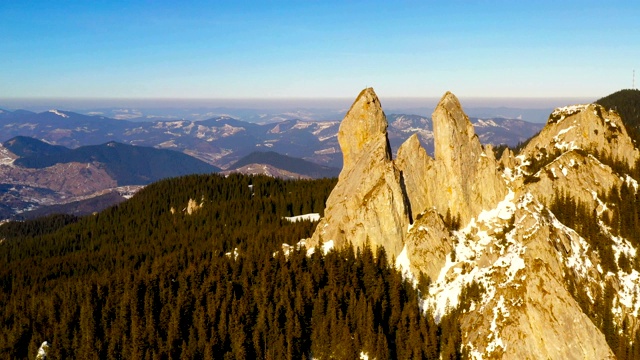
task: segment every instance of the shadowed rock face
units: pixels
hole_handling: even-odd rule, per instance
[[[617,115],[590,105],[556,110],[545,128],[517,157],[508,149],[497,162],[490,146],[483,148],[457,98],[447,91],[432,115],[435,141],[435,158],[428,157],[417,136],[412,136],[399,148],[397,158],[392,160],[386,132],[387,120],[373,89],[365,89],[358,97],[341,124],[339,138],[345,165],[327,202],[325,213],[308,245],[333,241],[335,246],[383,246],[393,261],[401,252],[409,259],[408,277],[424,272],[432,281],[425,304],[438,319],[446,310],[445,303],[455,307],[462,287],[472,282],[480,283],[485,291],[461,317],[462,341],[473,357],[514,359],[535,358],[568,359],[609,359],[614,357],[601,331],[594,325],[575,300],[565,279],[567,273],[577,274],[580,284],[595,291],[608,279],[599,269],[599,259],[577,233],[561,224],[547,208],[555,192],[560,191],[603,211],[607,210],[593,196],[593,191],[608,191],[626,181],[584,150],[588,149],[630,163],[639,157]],[[543,153],[550,154],[554,148],[563,151],[555,160],[544,166],[532,181],[524,163]],[[451,222],[459,222],[460,230],[452,230]],[[631,315],[633,310],[625,308],[623,312]],[[579,146],[582,151],[571,151]]]

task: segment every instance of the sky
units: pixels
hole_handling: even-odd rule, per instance
[[[5,1],[0,3],[0,98],[108,98],[227,99],[354,98],[364,87],[373,87],[381,98],[438,98],[448,90],[462,98],[598,98],[624,88],[631,88],[633,69],[640,84],[640,1],[375,1]]]

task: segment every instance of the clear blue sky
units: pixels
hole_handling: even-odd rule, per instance
[[[17,1],[1,0],[0,5],[0,97],[239,98],[354,97],[364,87],[373,86],[381,97],[438,97],[448,89],[463,97],[600,97],[623,88],[630,88],[633,68],[640,79],[640,6],[638,1],[392,1],[124,1]]]

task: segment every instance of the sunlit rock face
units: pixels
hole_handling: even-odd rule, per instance
[[[576,231],[563,225],[549,209],[556,193],[562,193],[594,209],[594,222],[607,215],[607,207],[598,196],[625,182],[635,187],[637,183],[627,175],[617,173],[599,160],[597,156],[606,156],[633,167],[639,156],[619,117],[596,105],[582,105],[558,109],[552,113],[546,127],[517,154],[507,148],[497,162],[491,145],[483,148],[457,98],[447,91],[432,115],[435,148],[434,159],[427,155],[417,136],[412,136],[399,148],[397,158],[392,160],[386,131],[387,121],[379,101],[372,89],[364,89],[341,123],[339,137],[345,165],[327,202],[325,213],[307,246],[331,242],[336,246],[382,246],[407,278],[415,281],[426,276],[431,282],[423,296],[423,308],[437,319],[459,305],[461,293],[471,284],[479,285],[481,294],[467,303],[460,324],[465,351],[473,358],[536,359],[613,359],[614,355],[600,330],[582,310],[567,279],[568,274],[589,294],[594,294],[609,281],[618,289],[616,319],[618,327],[625,318],[630,329],[636,327],[640,305],[628,299],[640,298],[640,276],[620,272],[616,274],[603,272],[598,255]],[[625,240],[609,235],[617,248],[630,248]],[[594,297],[587,306],[596,306]],[[534,162],[540,165],[531,171]]]
[[[368,88],[362,91],[341,123],[338,138],[343,152],[344,164],[337,184],[327,201],[325,215],[319,224],[309,244],[314,246],[321,242],[334,241],[335,246],[342,246],[349,242],[354,246],[362,247],[368,242],[372,247],[383,246],[391,256],[397,256],[402,251],[406,230],[409,223],[407,202],[401,187],[400,173],[391,160],[391,152],[387,138],[387,121],[379,100],[372,88]]]
[[[594,104],[568,106],[556,109],[551,114],[546,125],[539,134],[532,139],[520,154],[528,158],[539,157],[555,153],[560,153],[574,149],[579,149],[605,156],[633,165],[640,155],[638,151],[634,146],[619,115],[613,111],[608,111],[600,105]]]

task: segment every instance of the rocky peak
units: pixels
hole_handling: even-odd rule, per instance
[[[435,154],[438,182],[442,187],[434,190],[441,194],[435,200],[435,206],[442,215],[450,211],[464,223],[468,222],[472,217],[476,216],[484,209],[489,209],[495,206],[507,193],[507,188],[505,184],[497,170],[496,161],[492,151],[484,151],[471,123],[454,94],[447,92],[441,99],[432,116],[435,140]]]
[[[412,216],[414,217],[429,208],[434,207],[435,202],[434,197],[434,186],[427,184],[425,180],[430,174],[435,172],[433,159],[429,157],[426,151],[421,145],[417,134],[414,134],[399,147],[395,164],[402,174],[403,183],[407,196]]]
[[[341,123],[338,138],[343,153],[344,163],[338,182],[327,200],[325,214],[308,244],[310,246],[332,242],[334,246],[340,247],[350,242],[353,246],[362,247],[368,243],[371,247],[383,246],[392,257],[398,256],[403,248],[405,234],[409,221],[408,206],[405,193],[402,188],[400,172],[393,164],[387,137],[387,120],[373,89],[367,88],[361,92]]]
[[[551,114],[545,126],[538,136],[532,139],[521,153],[526,158],[540,157],[545,155],[550,156],[570,150],[579,149],[609,157],[615,160],[627,163],[633,166],[640,155],[634,146],[619,115],[614,111],[608,111],[599,104],[588,104],[586,105],[575,105],[555,109]]]
[[[362,155],[370,150],[373,142],[378,142],[383,141],[387,144],[387,120],[377,96],[372,88],[365,88],[358,96],[347,113],[340,125],[338,136],[338,140],[343,153],[343,168],[350,168]],[[389,160],[391,159],[391,152],[387,145],[387,150],[383,155]]]
[[[474,128],[466,114],[464,112],[456,96],[450,92],[446,92],[443,96],[432,114],[433,128],[435,135],[435,159],[449,165],[448,167],[453,167],[453,163],[459,163],[459,159],[466,156],[475,157],[482,151],[480,143],[475,134]]]

